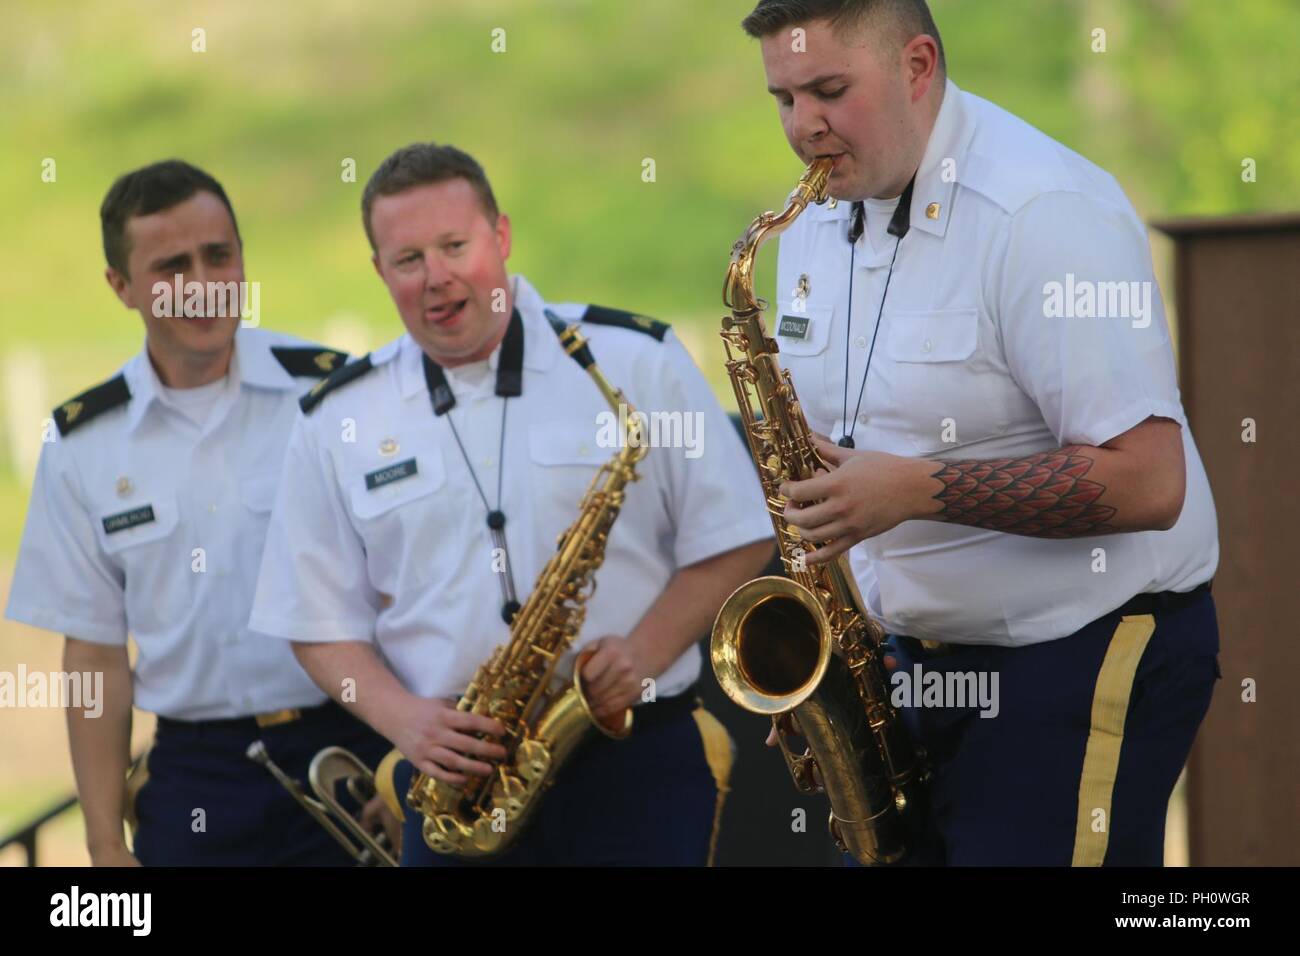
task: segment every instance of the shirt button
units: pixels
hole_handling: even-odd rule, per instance
[[[858,416],[858,420],[860,424],[866,425],[868,420],[868,416],[866,413],[862,413]]]
[[[864,336],[859,336],[855,339],[855,343],[858,348],[866,348],[867,342]]]
[[[578,453],[583,456],[587,456],[589,453],[589,448],[584,444],[579,446]]]
[[[931,340],[927,338],[923,344],[923,351],[927,353],[931,352],[932,348],[932,344]]]
[[[490,456],[482,460],[483,467],[488,468],[493,467],[494,463],[493,459]]]
[[[217,509],[217,505],[214,503],[209,503],[208,509],[210,513],[215,513]]]

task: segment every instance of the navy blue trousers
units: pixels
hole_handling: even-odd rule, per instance
[[[265,743],[270,759],[311,794],[306,772],[313,756],[324,747],[338,745],[350,750],[373,769],[392,745],[334,702],[303,710],[300,719],[261,729],[253,718],[192,722],[159,719],[154,743],[147,756],[145,781],[134,797],[137,825],[133,853],[145,866],[320,866],[353,864],[352,858],[265,769],[245,756],[248,745],[259,739]]]
[[[423,816],[406,807],[402,839],[402,866],[594,866],[627,865],[699,866],[709,864],[730,772],[733,745],[723,726],[702,708],[681,708],[672,716],[656,721],[634,716],[633,734],[621,741],[593,734],[569,759],[517,841],[502,856],[484,861],[468,861],[432,853],[422,837]],[[395,774],[397,793],[404,802],[414,768],[402,759]],[[662,704],[650,703],[636,708],[638,716]]]
[[[1213,598],[1205,590],[1177,609],[1137,613],[1123,609],[1100,618],[1069,637],[1024,647],[950,645],[946,653],[929,653],[911,637],[890,637],[900,669],[945,674],[998,675],[997,716],[980,717],[981,705],[903,708],[904,721],[931,758],[932,774],[928,813],[907,865],[1055,865],[1161,866],[1167,805],[1219,677],[1217,624]]]

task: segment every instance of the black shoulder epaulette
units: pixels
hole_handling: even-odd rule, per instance
[[[132,398],[123,374],[119,375],[80,394],[54,409],[53,416],[61,436],[65,437],[73,431],[103,413],[127,403]]]
[[[589,304],[582,321],[596,324],[621,327],[647,334],[662,342],[670,326],[666,323],[635,313]]]
[[[343,365],[348,357],[348,353],[320,347],[303,347],[273,346],[270,351],[291,376],[321,378],[331,373]]]
[[[299,399],[299,405],[304,414],[309,414],[323,399],[329,393],[361,377],[373,368],[370,353],[358,360],[340,367],[319,382],[308,392]]]

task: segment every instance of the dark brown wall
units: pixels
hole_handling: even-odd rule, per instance
[[[1189,763],[1190,862],[1194,865],[1300,865],[1300,504],[1300,236],[1300,215],[1156,222],[1175,241],[1175,276],[1181,388],[1192,430],[1207,470],[1217,509],[1221,554],[1212,590],[1218,607],[1223,675]],[[1257,703],[1242,702],[1242,682],[1249,677],[1256,682]],[[1244,444],[1242,419],[1256,422],[1256,442]]]

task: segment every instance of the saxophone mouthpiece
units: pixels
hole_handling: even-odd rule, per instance
[[[833,157],[819,157],[810,163],[800,183],[809,190],[811,202],[819,205],[827,201],[828,197],[827,193],[829,178],[833,168],[834,161]]]

